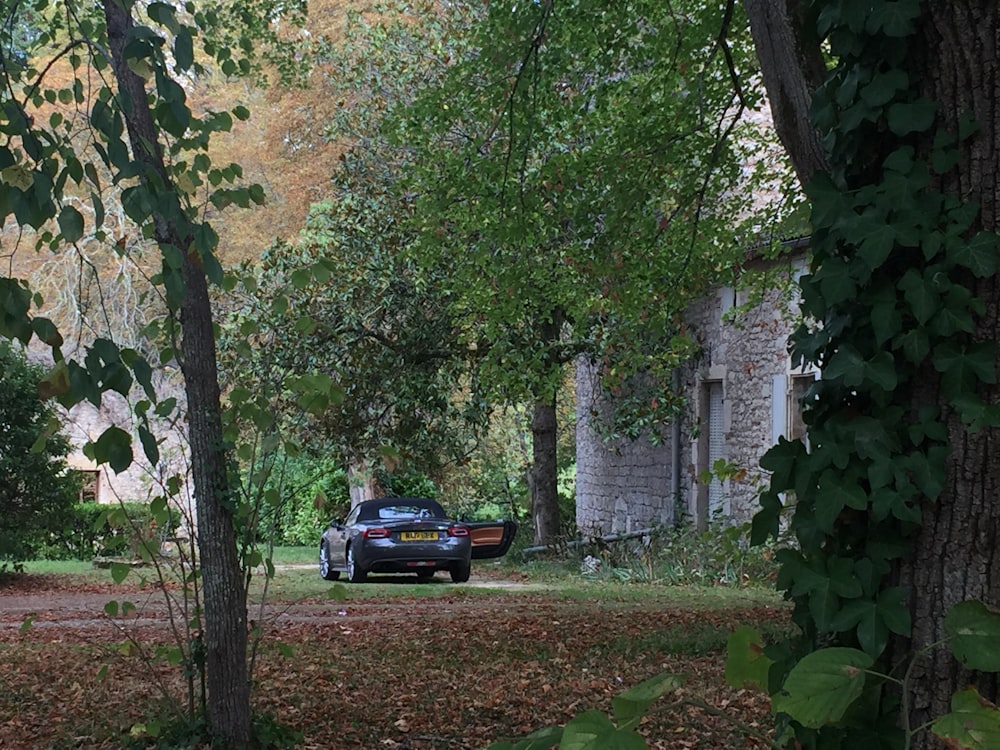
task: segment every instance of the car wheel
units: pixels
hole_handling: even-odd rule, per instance
[[[471,567],[471,563],[467,561],[453,563],[450,570],[451,579],[453,583],[463,583],[468,581],[470,577]]]
[[[421,569],[417,571],[417,576],[419,580],[424,581],[429,580],[434,577],[435,571],[432,567],[428,569]]]
[[[340,575],[340,571],[332,569],[326,544],[321,544],[320,550],[319,565],[320,575],[324,580],[335,581],[339,579]]]
[[[365,581],[367,576],[366,572],[356,563],[353,546],[347,547],[347,574],[348,580],[352,583],[361,583]]]

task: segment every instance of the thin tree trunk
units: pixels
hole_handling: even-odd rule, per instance
[[[182,250],[184,291],[181,304],[182,332],[182,368],[185,381],[192,474],[197,504],[199,558],[204,602],[204,642],[208,719],[212,731],[230,747],[240,748],[248,746],[252,732],[247,665],[247,612],[241,567],[237,554],[233,514],[234,495],[229,485],[227,458],[223,437],[214,330],[206,277],[196,249],[192,245],[190,228],[176,225],[183,213],[176,203],[172,212],[154,215],[155,238],[162,245],[171,245]],[[128,66],[124,53],[133,22],[127,4],[105,0],[104,6],[113,63],[133,154],[147,185],[159,183],[162,198],[176,194],[165,165],[143,81]]]
[[[558,388],[557,383],[562,365],[553,352],[559,340],[563,318],[561,310],[557,309],[552,311],[549,318],[538,321],[536,332],[539,342],[547,353],[545,359],[548,368],[547,377],[535,393],[532,416],[532,476],[529,484],[531,491],[531,508],[536,544],[551,544],[557,541],[560,533],[560,520],[558,496],[558,472],[556,403]]]
[[[557,425],[555,396],[550,399],[535,403],[532,417],[533,455],[532,512],[535,531],[535,543],[540,545],[555,543],[558,539],[560,528],[560,522],[557,485]]]

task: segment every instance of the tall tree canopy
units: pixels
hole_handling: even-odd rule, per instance
[[[676,319],[690,299],[732,266],[741,251],[734,217],[748,217],[752,190],[740,169],[759,140],[741,116],[760,101],[750,82],[754,74],[753,50],[737,7],[690,0],[678,3],[634,2],[616,9],[596,2],[491,2],[468,55],[456,62],[438,90],[425,95],[412,110],[400,139],[418,151],[414,184],[423,258],[447,258],[450,266],[452,310],[468,343],[479,351],[481,377],[497,400],[532,402],[535,474],[532,503],[537,541],[550,543],[558,532],[555,468],[555,393],[562,384],[567,363],[584,354],[595,358],[620,385],[637,373],[663,377],[688,352]],[[645,404],[661,404],[660,422],[670,418],[671,398],[648,398]]]
[[[302,419],[301,398],[286,413],[337,456],[352,473],[352,492],[359,500],[380,462],[393,467],[402,464],[435,475],[447,463],[463,459],[485,417],[485,405],[474,392],[475,382],[468,374],[468,348],[457,337],[450,313],[447,271],[443,265],[420,264],[407,253],[415,235],[408,218],[414,201],[400,185],[403,173],[412,166],[413,149],[391,142],[385,129],[388,115],[408,105],[419,92],[434,86],[467,43],[471,27],[481,12],[477,3],[435,4],[385,3],[374,13],[348,12],[342,38],[325,46],[322,55],[329,78],[317,86],[321,94],[344,104],[323,127],[327,138],[343,145],[344,152],[325,189],[329,198],[311,206],[305,225],[295,242],[277,243],[243,269],[252,280],[243,303],[233,310],[234,320],[267,322],[256,357],[261,367],[285,371],[322,370],[340,390],[334,404],[313,404],[312,416]],[[238,334],[225,342],[243,346]]]
[[[807,651],[821,643],[857,647],[881,670],[908,677],[904,685],[888,682],[872,694],[871,710],[819,731],[795,727],[805,746],[901,746],[903,733],[917,732],[908,748],[934,746],[928,723],[949,711],[953,694],[971,683],[994,705],[1000,698],[999,675],[972,671],[989,668],[987,642],[956,659],[944,644],[957,636],[952,612],[971,612],[979,605],[954,606],[970,599],[1000,609],[1000,468],[994,442],[1000,418],[997,370],[1000,310],[1000,191],[996,177],[1000,172],[1000,6],[993,0],[799,1],[779,4],[750,0],[746,2],[777,126],[812,200],[813,272],[802,281],[803,310],[812,320],[792,337],[793,358],[818,364],[824,374],[806,408],[810,444],[781,442],[763,462],[774,474],[755,523],[755,533],[776,532],[783,492],[795,492],[792,526],[800,548],[783,552],[780,581],[791,593]],[[788,667],[804,651],[783,654]]]

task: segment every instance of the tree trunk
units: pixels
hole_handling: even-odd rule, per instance
[[[347,474],[351,509],[363,501],[375,499],[377,495],[375,481],[371,465],[365,460],[349,462]]]
[[[540,545],[552,544],[558,540],[560,525],[557,484],[557,425],[555,396],[550,399],[536,402],[533,409],[532,424],[533,443],[532,448],[533,466],[531,488],[532,515],[535,532],[535,544]]]
[[[183,216],[163,156],[143,81],[128,66],[124,52],[133,23],[127,4],[106,0],[104,6],[114,70],[124,105],[125,120],[134,159],[146,184],[159,184],[160,198],[173,201],[172,210],[154,214],[155,238],[161,246],[172,245],[183,252],[182,367],[185,381],[192,476],[197,504],[199,560],[204,602],[204,643],[208,721],[212,730],[229,748],[245,747],[250,743],[252,723],[247,665],[247,614],[242,572],[237,553],[233,514],[234,495],[228,481],[228,456],[224,446],[213,321],[206,276],[199,256],[192,244],[190,227],[177,225]]]
[[[185,287],[182,309],[183,327],[182,350],[192,471],[197,505],[199,559],[204,603],[204,638],[208,717],[211,728],[233,748],[244,747],[249,743],[252,721],[247,663],[247,606],[242,570],[238,556],[233,518],[234,496],[228,484],[226,454],[224,450],[214,332],[206,279],[201,267],[186,255],[183,267]]]
[[[947,637],[943,627],[946,611],[957,602],[974,598],[1000,609],[1000,456],[994,443],[999,433],[996,428],[970,433],[955,414],[948,418],[950,456],[946,486],[936,503],[924,509],[924,522],[912,557],[899,571],[901,583],[910,587],[913,628],[909,646],[910,653]],[[980,126],[979,132],[961,146],[961,163],[936,186],[943,192],[979,204],[981,229],[999,231],[1000,190],[1000,8],[995,0],[941,0],[926,3],[914,54],[914,74],[927,98],[939,103],[938,120],[949,132],[958,132],[960,117],[971,113]],[[963,669],[947,648],[937,648],[919,662],[914,670],[910,724],[917,727],[949,711],[951,694],[973,683],[993,703],[1000,701],[1000,674],[973,674]],[[1000,278],[994,276],[978,281],[970,278],[964,280],[986,307],[986,312],[977,322],[975,341],[1000,342]],[[986,403],[1000,404],[1000,387],[981,386],[980,393]],[[914,749],[940,746],[925,732],[917,736]],[[937,393],[924,393],[917,400],[936,399]],[[925,156],[931,144],[924,143]]]
[[[806,10],[801,0],[744,0],[761,69],[776,131],[791,160],[802,185],[808,185],[814,174],[827,168],[827,158],[818,134],[809,117],[813,91],[823,82],[826,73],[825,64],[819,47],[806,41],[811,35],[805,34],[803,19]]]
[[[937,500],[924,506],[923,523],[910,556],[895,571],[896,580],[910,589],[912,631],[910,639],[897,638],[889,650],[895,662],[911,658],[925,646],[945,639],[944,615],[954,603],[974,598],[1000,609],[1000,455],[993,443],[999,433],[995,427],[971,434],[941,399],[938,375],[933,372],[916,387],[915,405],[940,402],[947,419],[950,453],[945,488]],[[961,146],[961,163],[934,187],[948,194],[981,206],[980,228],[998,231],[1000,140],[1000,7],[995,0],[929,0],[923,3],[918,33],[910,45],[909,80],[920,81],[925,96],[938,103],[937,124],[955,134],[961,115],[972,112],[981,129]],[[804,63],[799,41],[808,37],[801,25],[801,1],[745,0],[777,128],[803,182],[824,165],[817,155],[818,140],[803,133],[802,124],[807,121],[808,103],[799,92],[816,88],[812,65]],[[949,710],[952,694],[971,683],[993,702],[1000,700],[1000,679],[996,674],[978,675],[965,671],[944,646],[919,659],[912,675],[908,727],[920,727]],[[995,276],[983,280],[963,279],[987,309],[977,321],[975,341],[1000,341],[1000,279]],[[928,730],[914,736],[913,750],[941,746]],[[979,392],[987,404],[1000,404],[1000,387],[982,386]],[[890,150],[894,136],[886,131],[881,153]],[[916,144],[927,158],[930,143]]]

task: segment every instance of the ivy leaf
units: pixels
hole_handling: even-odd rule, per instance
[[[949,397],[954,397],[973,388],[976,380],[986,383],[996,383],[993,355],[995,344],[989,343],[974,344],[965,347],[954,341],[944,341],[935,348],[932,359],[935,369],[943,375],[942,390]]]
[[[676,689],[681,686],[681,677],[675,674],[665,673],[642,682],[612,699],[613,715],[620,729],[625,729],[637,726],[652,703],[666,693]]]
[[[859,255],[872,270],[880,267],[890,255],[896,243],[897,234],[893,226],[887,223],[882,222],[874,224],[865,236],[859,247]]]
[[[895,389],[898,381],[895,362],[891,354],[887,352],[880,352],[866,363],[864,373],[868,379],[885,391],[890,392]]]
[[[874,304],[871,313],[871,323],[876,339],[876,344],[881,346],[902,330],[902,317],[896,308],[895,298]]]
[[[877,602],[882,620],[891,631],[899,635],[910,636],[912,625],[910,612],[906,602],[909,592],[903,587],[890,587],[880,592]]]
[[[930,351],[930,341],[927,332],[922,329],[911,329],[895,339],[893,343],[895,348],[902,351],[907,361],[916,364],[922,363],[928,355]]]
[[[984,278],[994,275],[1000,267],[1000,236],[992,232],[980,231],[967,243],[961,244],[950,252],[950,257],[954,262],[971,270],[973,274],[979,278]]]
[[[979,671],[1000,672],[1000,613],[988,607],[980,601],[971,600],[958,603],[950,609],[945,618],[945,629],[952,636],[951,647],[954,656],[968,668]]]
[[[754,516],[751,523],[750,542],[751,546],[756,546],[762,544],[770,537],[778,538],[779,526],[782,504],[777,492],[764,492],[759,501],[761,508]]]
[[[920,272],[911,268],[903,276],[897,284],[898,288],[904,292],[904,297],[909,304],[912,312],[918,323],[923,325],[936,313],[939,307],[939,296],[936,292],[932,283],[924,278]]]
[[[862,694],[867,672],[874,662],[869,655],[859,650],[846,648],[826,648],[808,654],[796,664],[789,674],[780,692],[772,698],[772,710],[776,713],[783,713],[807,727],[817,728],[840,721],[851,704]]]
[[[875,3],[866,19],[865,30],[870,34],[882,33],[886,36],[902,38],[912,35],[915,30],[915,23],[921,12],[920,2],[916,0],[895,0]]]
[[[849,482],[844,482],[841,476],[832,471],[827,471],[821,476],[816,496],[816,520],[820,527],[827,531],[831,531],[837,518],[845,507],[860,509],[867,509],[867,497],[864,490],[856,484]]]
[[[775,491],[780,492],[794,488],[794,478],[796,462],[806,455],[805,447],[800,440],[791,441],[780,435],[777,444],[768,450],[760,460],[760,464],[763,469],[772,472],[771,481],[771,488]]]
[[[832,306],[855,298],[857,294],[857,286],[851,274],[849,263],[840,258],[828,258],[817,270],[813,277],[814,283],[818,284],[827,305]]]
[[[953,695],[951,705],[952,711],[936,720],[931,727],[932,732],[954,750],[990,750],[1000,746],[1000,709],[989,701],[981,697],[975,688],[970,687]]]
[[[728,636],[727,643],[727,653],[725,671],[725,680],[728,685],[740,689],[749,685],[765,691],[768,685],[768,673],[773,661],[765,655],[763,641],[758,631],[750,626],[742,626]]]
[[[910,133],[927,131],[932,126],[937,107],[935,102],[925,99],[919,99],[913,102],[905,103],[896,103],[890,106],[887,117],[889,128],[895,135],[904,136]],[[884,3],[881,5],[888,5],[891,3]]]
[[[870,83],[862,88],[860,95],[869,105],[879,107],[885,105],[894,98],[897,92],[905,90],[909,85],[909,78],[906,72],[898,68],[892,68],[885,72],[876,74]]]
[[[878,607],[874,602],[864,613],[857,624],[856,630],[858,641],[864,651],[876,659],[884,650],[888,642],[888,629],[881,617]]]
[[[844,385],[848,387],[857,387],[863,383],[865,371],[865,361],[855,348],[846,344],[838,349],[831,357],[823,372],[825,378],[831,380],[842,380]]]

